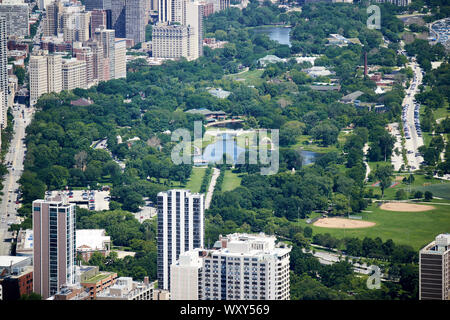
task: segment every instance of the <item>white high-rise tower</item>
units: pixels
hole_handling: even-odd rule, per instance
[[[157,272],[159,288],[168,290],[170,285],[170,267],[178,258],[180,254],[193,249],[203,247],[204,227],[204,194],[191,194],[189,190],[174,189],[164,192],[158,193],[157,201],[158,217],[158,240],[157,245],[158,249],[157,264]]]

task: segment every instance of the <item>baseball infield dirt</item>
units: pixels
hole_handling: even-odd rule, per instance
[[[391,203],[385,203],[380,206],[380,209],[389,211],[406,212],[418,212],[429,211],[434,209],[436,208],[430,205],[424,205],[408,203],[398,202],[393,202]]]
[[[360,228],[364,228],[371,227],[376,225],[376,223],[372,222],[359,220],[355,220],[343,218],[324,218],[316,221],[313,225],[315,226],[329,228],[344,228],[349,229]]]

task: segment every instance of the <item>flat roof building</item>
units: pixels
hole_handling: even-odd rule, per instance
[[[437,235],[435,240],[420,250],[419,255],[419,300],[450,300],[450,233]]]
[[[16,255],[19,256],[33,256],[33,230],[31,229],[27,229],[25,230],[21,230],[18,232],[16,250]]]
[[[170,286],[170,267],[179,257],[183,252],[198,248],[202,248],[204,244],[204,194],[192,193],[188,190],[178,189],[173,189],[167,191],[158,193],[157,198],[157,224],[158,232],[157,247],[158,251],[157,262],[157,272],[159,289],[163,289],[168,290]]]
[[[105,290],[97,294],[97,300],[153,300],[153,291],[155,287],[155,282],[149,283],[147,278],[142,282],[133,281],[132,277],[121,277],[116,280],[115,284],[111,286]]]
[[[94,252],[98,252],[105,256],[108,256],[110,252],[111,242],[110,236],[106,236],[106,231],[103,229],[77,229],[76,232],[76,250],[78,254],[81,254],[84,261],[87,262],[90,258]]]
[[[213,250],[195,249],[181,254],[178,261],[171,266],[171,294],[173,300],[289,300],[290,296],[289,281],[289,264],[291,248],[284,244],[275,244],[276,237],[263,234],[242,234],[236,233],[221,237],[214,245]]]
[[[57,293],[63,285],[75,285],[75,263],[76,255],[75,240],[76,208],[74,204],[69,204],[64,198],[57,197],[47,200],[35,200],[32,204],[32,210],[34,249],[34,292],[39,294],[45,299]]]
[[[13,35],[23,37],[29,36],[29,9],[28,4],[0,4],[0,17],[4,17],[6,19],[7,27],[7,32],[9,36]]]

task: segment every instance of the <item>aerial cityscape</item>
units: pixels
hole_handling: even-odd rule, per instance
[[[443,0],[0,0],[0,315],[3,302],[34,300],[68,301],[87,300],[186,300],[191,304],[173,311],[180,315],[202,315],[214,318],[218,313],[270,315],[269,305],[255,300],[399,300],[450,300],[450,4]],[[197,309],[192,303],[202,300],[252,301],[251,309],[222,304],[222,309]]]

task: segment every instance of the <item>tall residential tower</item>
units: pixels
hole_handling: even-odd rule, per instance
[[[170,265],[178,260],[179,255],[186,251],[203,247],[204,221],[204,194],[191,194],[189,190],[175,189],[158,193],[157,199],[158,221],[158,238],[157,245],[158,249],[157,264],[158,288],[167,290],[170,286]]]
[[[450,234],[439,234],[435,239],[435,240],[420,250],[419,265],[419,300],[450,300]]]
[[[47,200],[35,200],[32,205],[33,221],[34,259],[33,290],[45,299],[56,293],[64,285],[70,285],[75,283],[76,248],[75,233],[75,204],[69,204],[61,198],[56,198]]]

